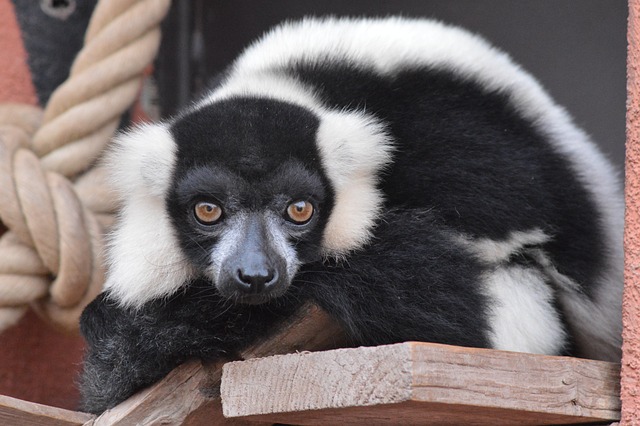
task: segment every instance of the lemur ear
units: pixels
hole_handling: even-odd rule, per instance
[[[171,295],[192,277],[192,268],[180,248],[165,206],[165,195],[170,187],[175,160],[176,145],[168,129],[162,124],[140,126],[127,133],[120,134],[114,141],[113,146],[106,157],[106,164],[110,172],[110,184],[121,200],[119,219],[110,237],[107,255],[109,266],[105,289],[109,296],[123,306],[138,307],[153,299]]]
[[[158,197],[163,197],[170,183],[175,157],[176,144],[165,124],[144,124],[127,132],[121,133],[115,137],[105,157],[105,162],[110,174],[110,184],[122,199],[126,199],[134,191],[138,190],[146,192]]]
[[[384,203],[384,196],[378,188],[378,180],[382,171],[391,161],[393,148],[390,136],[385,132],[385,128],[379,121],[363,112],[328,111],[321,113],[321,123],[317,137],[322,163],[335,192],[335,204],[325,230],[323,238],[323,245],[325,253],[330,256],[342,256],[353,250],[361,247],[369,241],[372,229]]]

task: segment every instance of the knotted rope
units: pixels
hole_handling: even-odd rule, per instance
[[[63,329],[76,331],[81,310],[100,292],[104,277],[102,262],[103,236],[104,227],[110,223],[117,203],[105,186],[104,170],[94,164],[118,126],[121,116],[137,98],[144,69],[153,61],[160,43],[160,23],[168,11],[170,0],[99,0],[86,32],[84,47],[75,59],[68,79],[52,95],[44,111],[25,105],[0,105],[0,332],[16,323],[30,305],[44,318]]]

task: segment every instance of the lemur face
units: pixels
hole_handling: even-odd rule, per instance
[[[305,109],[285,103],[268,100],[233,99],[216,103],[186,115],[177,120],[170,130],[177,144],[178,154],[166,205],[180,244],[188,259],[199,273],[210,279],[222,296],[243,303],[258,304],[284,293],[301,264],[321,257],[322,233],[332,206],[332,194],[323,175],[315,141],[319,120]]]
[[[255,96],[245,96],[243,86],[206,99],[170,122],[142,125],[117,136],[107,158],[112,187],[122,201],[118,221],[110,237],[108,255],[109,271],[105,286],[111,298],[123,306],[138,307],[149,301],[174,294],[194,279],[205,276],[223,296],[242,303],[260,303],[285,292],[301,264],[325,257],[343,257],[368,243],[384,200],[377,184],[381,171],[390,161],[392,146],[382,124],[362,111],[334,111],[324,108],[311,97],[276,101],[283,86],[274,82],[258,86],[266,93]]]

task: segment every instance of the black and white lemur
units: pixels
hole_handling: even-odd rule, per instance
[[[617,173],[592,142],[531,76],[482,39],[455,27],[428,20],[389,18],[381,19],[309,19],[277,27],[247,49],[230,67],[219,85],[174,118],[160,123],[142,125],[117,137],[107,160],[122,207],[108,250],[109,272],[104,292],[84,311],[80,324],[88,345],[81,383],[84,410],[96,413],[111,407],[189,358],[212,359],[229,356],[263,337],[307,300],[318,304],[342,325],[353,345],[375,345],[412,340],[548,354],[565,354],[607,360],[619,360],[620,340],[622,204]]]

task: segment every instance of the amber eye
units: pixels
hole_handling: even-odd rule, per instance
[[[293,222],[299,224],[303,224],[309,221],[313,215],[314,209],[313,205],[306,201],[298,201],[290,204],[287,208],[286,213],[289,219]]]
[[[213,203],[209,202],[198,202],[194,207],[194,213],[196,218],[201,224],[208,225],[212,225],[220,219],[222,215],[222,211],[221,207]]]

